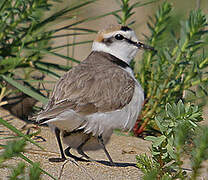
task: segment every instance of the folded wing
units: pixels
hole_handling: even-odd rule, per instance
[[[53,92],[49,101],[47,105],[44,110],[37,117],[37,121],[47,123],[51,123],[58,127],[63,126],[69,130],[75,129],[83,125],[87,121],[86,116],[97,112],[108,112],[117,110],[122,108],[130,102],[134,93],[135,82],[129,74],[125,71],[117,66],[111,65],[98,65],[92,64],[82,63],[69,71],[58,81],[54,88]]]

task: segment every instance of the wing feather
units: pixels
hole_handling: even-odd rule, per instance
[[[119,67],[115,65],[91,64],[83,63],[69,70],[57,83],[54,88],[53,92],[49,101],[44,111],[39,114],[37,120],[52,118],[54,118],[61,113],[68,110],[73,110],[81,115],[88,115],[97,112],[104,112],[113,111],[117,109],[121,109],[131,101],[134,91],[135,82],[131,76],[126,71]]]

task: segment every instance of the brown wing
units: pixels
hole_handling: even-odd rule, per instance
[[[73,110],[81,114],[85,115],[97,112],[103,112],[112,111],[123,107],[131,101],[134,92],[134,88],[135,82],[128,73],[119,67],[115,65],[102,65],[88,64],[84,63],[75,67],[65,74],[58,82],[54,88],[52,95],[49,102],[44,111],[39,117],[38,119],[51,118],[56,116],[68,108]]]

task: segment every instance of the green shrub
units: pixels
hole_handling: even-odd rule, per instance
[[[181,21],[181,27],[180,32],[175,32],[173,27],[169,27],[174,23],[171,23],[171,19],[172,5],[165,1],[160,7],[154,17],[148,24],[151,34],[149,38],[147,36],[147,42],[157,50],[157,53],[150,51],[144,52],[143,57],[138,66],[138,71],[136,75],[146,94],[145,104],[139,120],[135,127],[134,131],[136,135],[141,134],[147,125],[151,129],[157,128],[154,121],[156,114],[157,114],[164,110],[166,104],[178,102],[179,98],[187,101],[205,104],[208,93],[207,89],[208,77],[206,70],[208,63],[208,56],[204,52],[204,48],[206,48],[207,35],[207,31],[205,28],[207,24],[206,17],[200,9],[191,11],[188,20]]]
[[[155,117],[155,121],[159,128],[161,135],[157,137],[153,136],[148,136],[144,139],[152,141],[151,152],[151,157],[149,157],[145,154],[139,155],[135,158],[137,158],[137,166],[141,169],[144,174],[143,179],[148,179],[148,177],[152,177],[152,179],[188,179],[190,178],[194,180],[200,175],[200,170],[203,161],[207,160],[208,143],[208,127],[200,127],[198,122],[202,121],[202,113],[200,109],[196,106],[189,104],[184,104],[181,100],[176,104],[167,104],[165,111],[161,113]],[[184,154],[190,154],[191,151],[191,166],[192,168],[189,175],[187,173],[182,167],[183,163],[182,159]]]
[[[69,7],[53,12],[52,1],[44,0],[1,0],[0,3],[0,106],[11,105],[24,101],[25,96],[32,98],[44,104],[48,101],[47,95],[50,91],[50,89],[41,88],[39,84],[54,83],[60,76],[57,71],[68,71],[71,67],[68,62],[80,63],[80,61],[71,57],[58,53],[57,50],[66,47],[71,47],[92,42],[92,40],[69,43],[59,46],[52,46],[52,41],[64,37],[71,37],[87,35],[98,32],[89,28],[79,28],[78,25],[110,15],[114,15],[124,10],[125,9],[120,9],[80,20],[74,21],[75,14],[77,14],[80,9],[97,1],[95,0],[78,1]],[[20,131],[6,121],[0,118],[0,123],[17,135],[10,137],[2,137],[3,140],[8,139],[13,139],[6,144],[2,144],[1,146],[4,150],[0,155],[0,168],[7,168],[11,170],[11,174],[9,174],[9,179],[27,179],[36,180],[41,178],[41,174],[43,173],[54,179],[56,179],[41,168],[38,163],[33,162],[23,154],[25,145],[26,146],[28,141],[42,149],[38,144],[31,139],[32,135],[25,135]],[[65,65],[60,65],[55,63],[42,61],[45,54],[49,54],[60,58],[66,62]],[[67,14],[68,24],[57,28],[52,26],[56,22],[67,19],[62,17]],[[14,166],[9,165],[8,161],[13,158],[24,159]],[[49,76],[55,79],[55,80],[51,82],[43,80],[45,76]],[[134,7],[139,7],[154,1],[150,1],[142,4],[136,3],[135,2]],[[60,35],[55,34],[64,30],[73,31],[73,33],[64,32]],[[128,19],[131,16],[127,13],[124,18]],[[60,3],[60,0],[53,0],[53,3]],[[14,104],[14,100],[10,103],[9,99],[16,100]],[[27,165],[24,161],[28,162],[31,165]],[[36,74],[40,74],[37,78]]]
[[[172,26],[172,5],[165,1],[160,7],[155,16],[148,25],[152,35],[147,40],[149,44],[157,49],[159,53],[149,52],[145,52],[139,67],[137,77],[143,86],[146,93],[146,102],[141,116],[135,127],[135,134],[138,135],[146,129],[155,129],[155,136],[148,136],[144,139],[152,141],[151,152],[151,158],[145,154],[137,155],[137,166],[141,169],[144,174],[143,179],[159,179],[163,180],[182,179],[195,179],[200,176],[200,169],[203,161],[207,159],[206,155],[208,148],[207,144],[208,138],[207,134],[208,128],[199,126],[199,122],[203,120],[201,108],[206,104],[208,78],[206,70],[208,65],[208,59],[207,54],[203,52],[206,47],[207,33],[206,27],[207,23],[206,17],[200,9],[191,11],[187,20],[181,21],[180,34]],[[191,151],[191,170],[189,174],[182,167],[183,163],[182,159],[184,154],[190,155]],[[200,108],[198,106],[193,104],[199,104]]]

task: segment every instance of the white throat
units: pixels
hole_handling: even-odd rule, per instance
[[[98,42],[94,41],[92,47],[92,51],[100,51],[108,53],[120,59],[128,64],[130,64],[131,60],[135,57],[138,49],[136,48],[138,47],[132,48],[132,46],[130,47],[121,47],[126,45],[124,44],[116,44],[112,46],[111,44],[111,46],[107,46],[107,45],[101,42]]]

